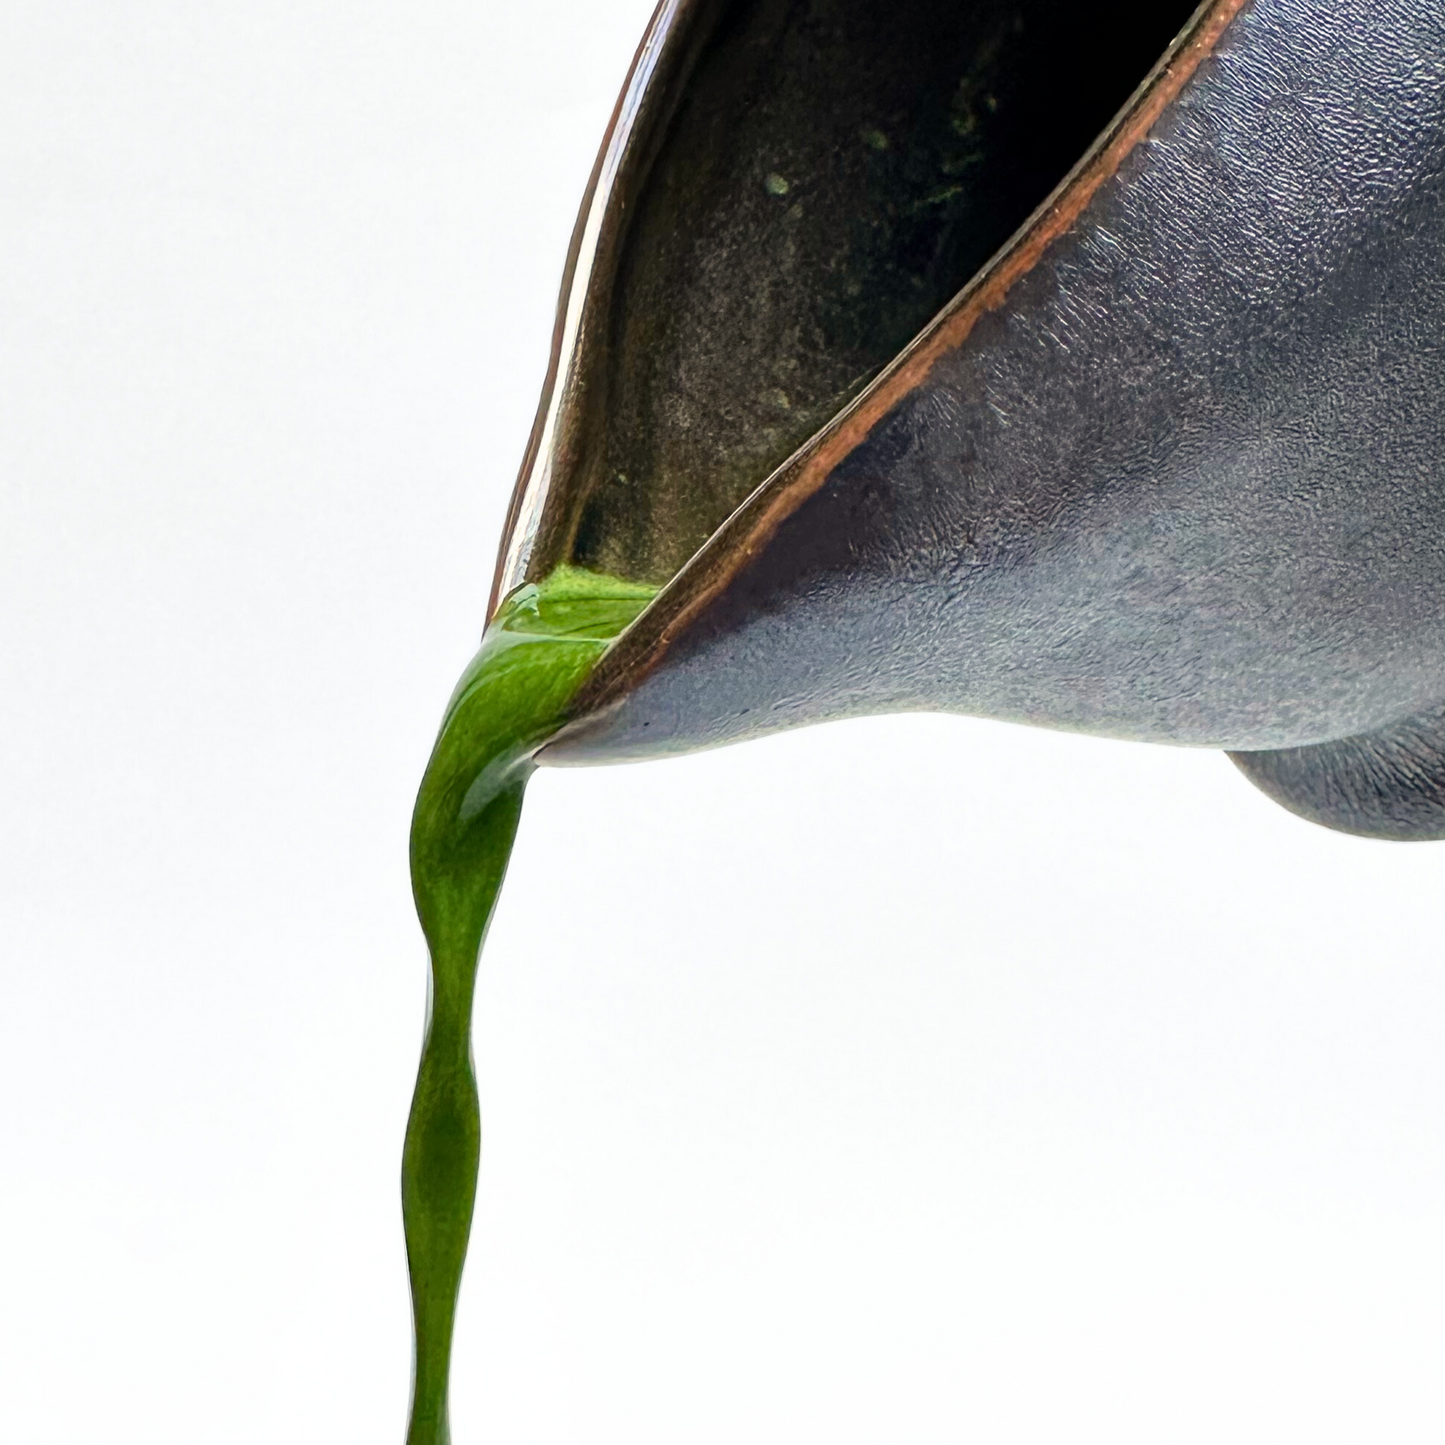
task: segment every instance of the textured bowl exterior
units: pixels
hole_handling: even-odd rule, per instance
[[[1215,22],[1165,98],[1095,178],[1076,215],[1056,206],[997,263],[890,372],[742,507],[606,660],[582,700],[582,715],[543,756],[548,762],[599,761],[692,750],[830,718],[900,710],[948,710],[1150,741],[1240,749],[1292,748],[1365,733],[1430,709],[1445,693],[1445,11],[1411,0],[1257,0],[1213,7]]]

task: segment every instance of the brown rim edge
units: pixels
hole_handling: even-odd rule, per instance
[[[501,600],[500,590],[510,544],[521,513],[562,368],[562,350],[569,308],[573,301],[577,270],[583,242],[602,173],[639,65],[658,31],[669,5],[669,0],[658,0],[633,55],[603,135],[574,224],[564,264],[548,362],[539,403],[510,498],[500,541],[485,618],[489,625]],[[673,21],[682,20],[686,7],[680,5]]]
[[[961,346],[982,316],[1000,308],[1015,285],[1037,265],[1056,240],[1072,228],[1100,188],[1113,177],[1214,50],[1237,15],[1251,0],[1206,0],[1105,131],[1018,232],[939,315],[866,390],[758,487],[665,587],[633,626],[623,633],[574,701],[573,719],[557,736],[556,743],[617,705],[628,690],[656,667],[670,646],[772,538],[784,520],[821,487],[842,460],[857,448],[903,396],[919,387],[941,357]]]

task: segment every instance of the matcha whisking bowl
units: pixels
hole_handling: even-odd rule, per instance
[[[1445,837],[1445,15],[1414,0],[1218,0],[1098,8],[1028,0],[665,0],[653,17],[609,130],[574,237],[548,384],[502,545],[494,601],[565,563],[664,588],[600,662],[539,762],[569,765],[676,753],[842,716],[904,710],[948,710],[1146,741],[1229,749],[1250,778],[1289,807],[1330,826],[1390,838]]]
[[[447,1384],[455,1306],[475,1198],[481,1122],[469,1041],[477,963],[533,763],[585,763],[672,754],[847,715],[906,710],[957,711],[1147,741],[1224,748],[1267,793],[1318,822],[1379,837],[1445,838],[1445,14],[1416,0],[1214,0],[1100,7],[1024,0],[664,0],[652,20],[606,138],[573,241],[548,382],[504,537],[486,639],[450,703],[412,819],[413,885],[431,956],[431,1006],[402,1165],[417,1347],[409,1445],[448,1445]]]

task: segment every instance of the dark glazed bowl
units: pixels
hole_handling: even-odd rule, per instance
[[[613,121],[574,239],[552,370],[502,548],[498,595],[564,561],[667,585],[599,667],[544,762],[592,762],[680,752],[862,712],[950,710],[1148,741],[1225,748],[1264,790],[1315,821],[1381,837],[1445,837],[1445,14],[1416,0],[1211,0],[1192,14],[1166,3],[1104,11],[1037,0],[990,0],[970,8],[913,0],[669,0],[656,13]]]

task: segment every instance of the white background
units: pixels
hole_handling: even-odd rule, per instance
[[[425,994],[404,863],[408,811],[441,707],[479,632],[502,515],[541,382],[572,213],[650,1],[165,4],[3,0],[0,43],[0,1439],[19,1442],[400,1442],[408,1387],[409,1330],[396,1175]],[[1445,849],[1362,843],[1301,824],[1255,793],[1221,756],[1107,743],[948,717],[846,724],[674,762],[538,776],[484,967],[477,1046],[486,1124],[479,1218],[457,1339],[456,1442],[1018,1441],[1436,1441],[1445,1430],[1445,966],[1439,943]]]

